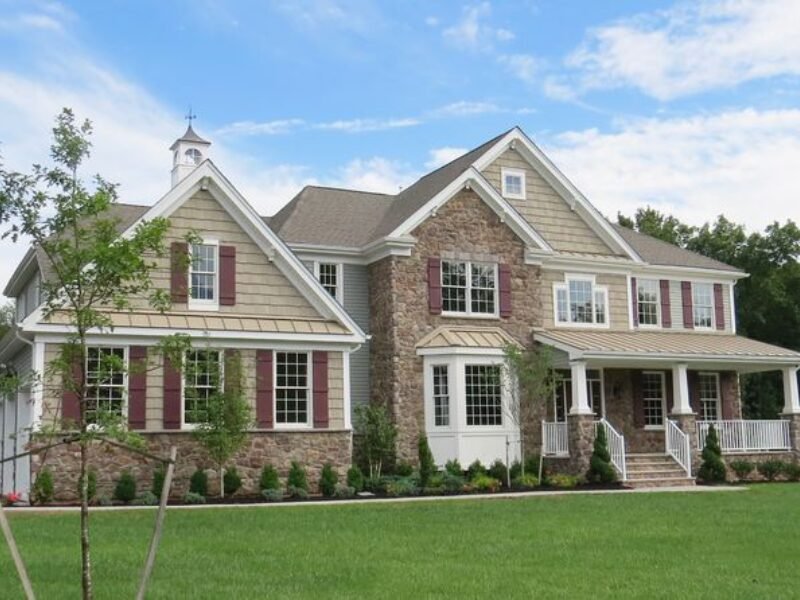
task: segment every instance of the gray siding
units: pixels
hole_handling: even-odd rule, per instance
[[[39,275],[38,272],[31,277],[16,299],[16,315],[17,321],[21,321],[30,314],[38,307],[39,301]]]
[[[365,332],[369,334],[369,291],[367,269],[366,265],[344,264],[343,269],[344,288],[343,293],[344,307],[355,321]],[[350,355],[351,399],[352,407],[369,403],[370,394],[370,370],[369,341],[356,352]]]
[[[26,389],[29,389],[29,382],[26,383],[26,379],[32,373],[32,362],[33,358],[32,353],[32,348],[26,344],[23,349],[18,352],[10,362],[22,380]]]

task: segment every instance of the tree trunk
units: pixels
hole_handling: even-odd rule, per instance
[[[81,510],[80,512],[81,540],[82,580],[83,600],[90,600],[93,596],[90,550],[89,527],[89,509],[88,486],[88,441],[83,438],[80,442],[80,482]]]
[[[224,498],[224,475],[225,471],[224,466],[220,466],[219,469],[220,491],[220,498]]]

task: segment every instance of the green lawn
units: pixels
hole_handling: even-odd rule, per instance
[[[671,597],[784,598],[800,596],[798,558],[800,551],[800,484],[774,484],[730,493],[674,494],[581,495],[502,500],[486,500],[284,508],[208,509],[169,512],[150,598],[377,597],[391,598],[460,597]],[[28,564],[39,598],[78,598],[78,514],[15,514],[11,515],[11,523]],[[155,514],[147,510],[93,515],[97,598],[132,598]],[[6,547],[0,548],[0,598],[22,597]]]

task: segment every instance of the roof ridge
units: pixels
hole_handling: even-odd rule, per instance
[[[300,193],[305,190],[310,188],[332,190],[350,192],[363,194],[376,195],[391,197],[394,197],[398,194],[389,194],[381,192],[376,192],[351,188],[332,186],[309,184],[307,184]]]

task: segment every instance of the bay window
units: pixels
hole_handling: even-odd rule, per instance
[[[437,427],[448,427],[450,424],[450,414],[448,367],[447,365],[435,365],[433,368],[433,385],[434,425]]]

